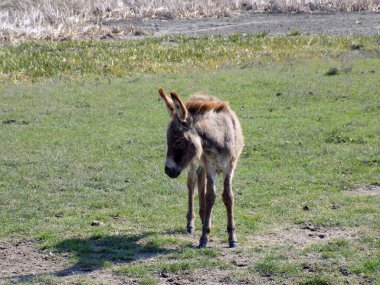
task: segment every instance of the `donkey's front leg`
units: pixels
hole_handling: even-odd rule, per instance
[[[205,201],[205,214],[204,218],[202,231],[202,235],[200,239],[199,248],[205,248],[207,244],[208,240],[208,236],[210,232],[211,228],[211,214],[212,208],[215,202],[216,195],[215,186],[215,179],[216,173],[214,169],[212,172],[208,171],[207,176],[207,185]]]
[[[188,173],[187,183],[188,193],[188,202],[187,223],[187,231],[190,235],[194,233],[194,222],[195,218],[194,209],[194,191],[197,179],[196,171],[194,167],[194,165],[190,165],[190,167]]]
[[[233,217],[234,195],[231,188],[232,174],[233,173],[226,175],[224,179],[224,190],[222,195],[224,204],[225,204],[227,212],[227,217],[228,221],[227,226],[229,246],[231,248],[235,248],[237,245],[236,230],[234,221]]]
[[[201,166],[200,165],[197,171],[198,178],[197,182],[198,186],[199,208],[199,213],[202,225],[205,224],[205,219],[206,203],[205,199],[206,191],[206,176],[205,169]]]

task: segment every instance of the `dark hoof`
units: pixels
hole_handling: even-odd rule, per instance
[[[194,228],[192,227],[187,227],[187,233],[193,235],[194,233]]]
[[[201,240],[200,239],[199,246],[198,248],[202,249],[206,248],[207,244],[207,241]]]
[[[230,241],[229,244],[229,248],[236,248],[238,245],[237,241]]]

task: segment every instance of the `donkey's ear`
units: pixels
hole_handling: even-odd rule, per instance
[[[173,116],[174,114],[174,105],[172,99],[169,98],[165,93],[162,87],[160,87],[159,90],[159,94],[161,98],[164,103],[164,104],[167,108],[167,110],[170,116]]]
[[[188,116],[188,112],[186,107],[182,102],[179,97],[175,92],[171,92],[171,97],[174,105],[175,113],[176,114],[178,119],[183,122],[186,122],[186,120]]]

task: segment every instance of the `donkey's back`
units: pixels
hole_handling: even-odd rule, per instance
[[[243,147],[243,137],[240,123],[236,115],[227,102],[222,101],[215,97],[203,93],[192,95],[185,104],[193,118],[194,128],[201,139],[202,145],[202,151],[201,164],[207,168],[211,167],[210,163],[217,166],[216,170],[223,173],[232,171],[235,167],[235,163],[240,155]]]

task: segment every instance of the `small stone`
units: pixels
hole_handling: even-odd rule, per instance
[[[12,124],[16,123],[16,120],[12,119],[7,119],[9,120],[5,120],[1,123],[6,124]]]
[[[316,225],[315,227],[313,224],[312,224],[308,222],[304,222],[304,226],[303,229],[306,229],[312,231],[317,231]]]
[[[102,222],[97,220],[93,220],[91,223],[91,226],[100,226],[104,224]]]
[[[347,276],[351,274],[351,272],[346,268],[341,268],[340,271],[342,274],[342,275]]]
[[[235,261],[237,260],[233,261],[234,265],[238,267],[243,267],[248,266],[248,262],[244,261]]]
[[[315,269],[309,264],[304,264],[303,269],[309,272],[315,272]]]
[[[336,210],[340,208],[340,206],[335,204],[334,203],[331,207],[332,210]]]
[[[148,35],[148,33],[147,33],[143,30],[141,29],[137,29],[139,30],[135,30],[134,33],[135,36],[141,36]]]
[[[160,276],[164,278],[169,278],[169,276],[166,272],[162,271],[164,272],[161,272]]]

